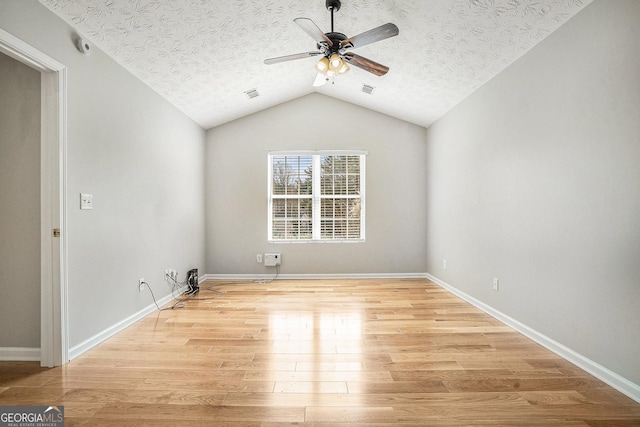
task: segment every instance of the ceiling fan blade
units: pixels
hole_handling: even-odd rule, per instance
[[[388,67],[366,58],[355,54],[351,52],[345,52],[344,57],[345,61],[352,65],[353,65],[371,73],[378,76],[383,76],[389,71]]]
[[[306,58],[323,54],[316,50],[315,52],[307,52],[277,57],[266,59],[264,61],[265,64],[269,65],[288,61],[293,60]]]
[[[342,42],[342,46],[349,47],[346,45],[350,44],[354,48],[359,47],[395,36],[399,34],[399,29],[394,23],[388,23],[365,32],[346,39]]]
[[[313,83],[313,86],[316,87],[322,86],[327,83],[327,79],[325,75],[321,73],[317,73],[317,75]]]
[[[293,20],[297,24],[308,34],[317,42],[326,42],[329,46],[333,46],[333,42],[327,37],[311,19],[305,18],[297,18]]]

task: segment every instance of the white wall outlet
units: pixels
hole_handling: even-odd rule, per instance
[[[499,279],[497,278],[493,278],[493,289],[494,291],[498,291],[499,289]]]
[[[92,194],[84,193],[80,193],[80,209],[83,210],[92,210],[93,208],[93,196]]]
[[[258,263],[262,263],[263,259],[262,254],[257,254],[256,257],[256,262]]]
[[[145,282],[144,278],[140,278],[138,282],[138,286],[139,292],[142,292],[144,290],[145,286]]]
[[[267,266],[277,266],[281,264],[281,254],[277,253],[265,253],[264,256],[264,265]]]
[[[443,269],[445,269],[446,271],[447,267],[447,260],[445,259],[443,259],[442,263]]]

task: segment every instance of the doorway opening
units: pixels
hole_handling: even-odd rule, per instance
[[[41,289],[40,306],[40,365],[48,367],[59,366],[68,362],[67,275],[66,217],[65,213],[66,199],[66,93],[67,71],[64,65],[0,28],[0,52],[40,72],[41,78],[41,131],[40,154],[40,208],[41,270],[40,285]]]

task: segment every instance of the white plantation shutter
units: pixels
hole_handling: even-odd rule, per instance
[[[365,152],[332,152],[294,152],[269,154],[269,237],[269,241],[364,241],[364,214]]]

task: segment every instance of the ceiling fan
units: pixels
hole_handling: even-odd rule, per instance
[[[317,50],[267,59],[263,61],[267,65],[322,55],[322,57],[316,64],[317,76],[314,82],[314,86],[320,86],[336,76],[346,73],[350,69],[348,63],[378,76],[384,75],[389,71],[388,67],[354,53],[349,50],[399,35],[399,28],[394,24],[388,23],[365,32],[348,38],[344,33],[334,32],[334,13],[341,8],[341,0],[326,0],[326,7],[331,13],[331,32],[323,33],[315,23],[310,18],[297,18],[293,21],[317,42]]]

